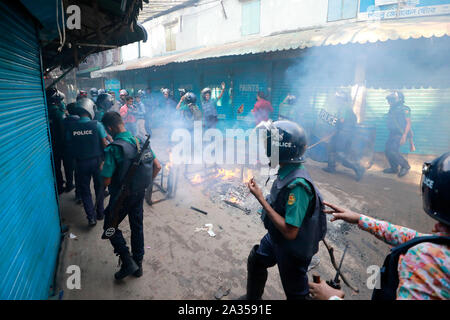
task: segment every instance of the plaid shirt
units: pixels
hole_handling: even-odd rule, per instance
[[[397,300],[419,300],[450,299],[450,251],[448,246],[424,242],[409,249],[406,254],[400,256],[398,267],[399,277],[399,286],[397,290]],[[408,228],[391,224],[391,223],[375,219],[367,216],[361,215],[358,225],[361,229],[371,233],[388,244],[394,246],[404,243],[416,237],[426,236],[430,234],[423,234]],[[439,233],[436,235],[449,236],[448,234]]]

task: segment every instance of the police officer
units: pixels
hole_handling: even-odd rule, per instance
[[[195,94],[191,92],[188,92],[182,96],[176,108],[178,110],[185,127],[189,130],[193,130],[194,125],[194,121],[200,121],[202,118],[202,113],[196,103],[197,99]]]
[[[114,101],[113,105],[110,110],[111,111],[119,112],[122,105],[116,98],[115,92],[113,90],[109,90],[107,93],[111,95],[113,97],[113,101]]]
[[[354,170],[355,172],[357,181],[361,180],[365,170],[356,159],[352,159],[351,146],[354,133],[357,121],[357,118],[351,106],[351,100],[349,94],[345,92],[337,91],[335,96],[336,102],[338,105],[338,111],[337,118],[335,122],[335,126],[334,133],[328,145],[328,166],[322,170],[331,173],[336,173],[336,161],[338,160],[346,167]]]
[[[119,97],[120,101],[119,101],[122,107],[125,103],[126,105],[126,99],[128,96],[129,95],[127,90],[123,89],[122,88],[119,92]]]
[[[151,130],[150,132],[146,131],[145,126],[145,107],[142,101],[142,99],[145,95],[143,90],[138,90],[138,92],[134,99],[134,104],[136,108],[137,109],[135,114],[136,118],[136,134],[143,137],[146,133],[151,134]]]
[[[89,92],[90,92],[90,97],[94,102],[95,103],[96,103],[98,95],[98,89],[96,88],[91,88]]]
[[[414,230],[376,219],[325,203],[334,210],[326,211],[334,216],[331,221],[340,220],[357,225],[361,229],[375,235],[379,239],[394,247],[387,257],[381,270],[380,284],[379,289],[375,289],[372,296],[373,300],[449,300],[450,285],[449,281],[450,273],[450,222],[450,151],[435,159],[429,163],[425,163],[422,170],[421,187],[423,208],[425,212],[436,221],[433,230],[434,235],[428,234],[422,234]],[[323,281],[318,284],[310,283],[312,294],[314,298],[323,300],[335,297],[344,298],[344,292],[330,287]]]
[[[75,184],[74,186],[75,161],[74,147],[71,139],[72,129],[72,124],[78,122],[80,118],[77,113],[76,103],[70,103],[67,105],[68,115],[64,120],[64,153],[63,160],[66,182],[65,192],[70,192],[76,187],[77,183],[76,173],[75,175]],[[79,194],[79,190],[77,188],[75,191],[75,199],[81,201]]]
[[[87,92],[84,90],[79,90],[76,98],[76,101],[80,100],[82,98],[87,98],[88,96]]]
[[[387,117],[387,125],[389,132],[389,137],[386,143],[385,154],[391,167],[386,169],[382,172],[390,174],[398,174],[399,177],[405,176],[410,171],[410,166],[408,162],[401,154],[399,149],[406,141],[411,129],[411,122],[410,118],[411,114],[411,109],[407,106],[404,105],[404,96],[402,92],[398,91],[394,91],[386,97],[390,107]],[[400,165],[400,171],[398,170]]]
[[[65,115],[63,101],[65,97],[63,93],[53,87],[46,90],[46,95],[50,129],[53,155],[55,167],[56,181],[58,194],[62,194],[64,191],[64,181],[61,168],[61,162],[63,161],[64,137],[64,122],[63,122]]]
[[[104,114],[105,113],[109,111],[111,109],[115,102],[113,96],[108,93],[103,93],[98,95],[96,103],[96,111],[94,120],[101,121]]]
[[[211,128],[215,128],[216,124],[218,120],[217,111],[217,101],[221,99],[225,91],[225,84],[223,81],[221,85],[222,90],[219,96],[215,99],[211,99],[212,90],[208,87],[203,89],[201,93],[202,100],[201,103],[203,115],[204,127],[207,129]]]
[[[308,285],[307,270],[313,256],[318,250],[319,241],[326,235],[326,219],[322,209],[322,198],[317,188],[303,165],[303,155],[306,149],[307,142],[304,130],[294,122],[283,120],[272,123],[267,133],[266,152],[273,166],[273,157],[278,154],[280,166],[277,179],[273,183],[269,196],[265,200],[260,189],[252,178],[248,184],[249,189],[264,208],[261,217],[268,232],[262,239],[259,245],[255,245],[249,255],[247,265],[248,276],[247,281],[247,292],[243,299],[256,300],[261,300],[268,274],[267,268],[277,265],[280,273],[281,280],[287,299],[305,299],[309,291]],[[278,152],[274,151],[278,148]]]
[[[145,91],[142,96],[142,101],[144,108],[144,113],[145,129],[146,133],[151,135],[152,131],[151,129],[153,120],[152,122],[153,112],[157,110],[156,109],[158,106],[157,100],[152,91],[150,87],[147,87]]]
[[[128,214],[131,232],[131,246],[132,258],[121,231],[118,228],[110,240],[115,252],[119,256],[122,263],[121,268],[115,275],[115,279],[119,280],[132,274],[137,277],[143,276],[142,263],[144,252],[143,213],[143,203],[145,190],[151,183],[162,167],[150,148],[148,155],[144,155],[143,167],[137,171],[132,182],[129,186],[129,194],[125,200],[121,209],[119,219],[119,224]],[[107,112],[104,116],[102,121],[105,127],[114,138],[114,142],[108,146],[105,152],[105,161],[101,175],[104,179],[104,185],[109,186],[110,194],[110,201],[105,211],[105,221],[104,228],[105,230],[113,218],[112,210],[121,188],[122,181],[138,150],[137,145],[142,146],[143,141],[135,137],[128,131],[126,131],[125,126],[120,114],[113,112]]]
[[[71,134],[68,141],[74,145],[74,152],[76,160],[76,171],[78,179],[78,186],[80,194],[87,217],[89,226],[95,226],[97,220],[103,220],[103,202],[104,194],[101,180],[100,179],[100,169],[103,159],[103,150],[107,144],[105,129],[101,123],[93,119],[95,115],[95,106],[92,100],[88,98],[81,98],[77,103],[77,112],[80,118],[77,122],[71,125]],[[91,178],[93,178],[96,198],[96,205],[93,204],[90,186]]]

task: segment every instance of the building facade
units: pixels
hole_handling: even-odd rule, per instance
[[[307,111],[307,125],[315,126],[320,120],[320,111],[329,105],[331,97],[338,88],[350,91],[359,123],[371,132],[376,131],[375,150],[383,152],[388,133],[385,118],[389,108],[385,96],[392,90],[404,90],[407,105],[412,108],[412,121],[417,154],[438,154],[450,150],[450,129],[443,121],[450,116],[450,76],[448,63],[450,19],[450,0],[391,1],[359,0],[277,1],[273,0],[223,1],[200,1],[197,6],[181,9],[143,23],[149,35],[148,45],[133,45],[122,48],[123,65],[92,72],[91,77],[101,76],[115,81],[132,93],[149,86],[155,91],[163,87],[170,88],[177,100],[177,88],[184,87],[197,93],[207,85],[219,93],[221,81],[226,81],[227,92],[218,104],[222,127],[250,127],[254,124],[251,113],[257,90],[266,91],[274,107],[272,119],[279,119],[280,104],[288,94],[296,94]],[[243,105],[244,112],[238,112]]]

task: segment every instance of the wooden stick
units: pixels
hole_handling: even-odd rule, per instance
[[[328,253],[329,253],[332,264],[336,271],[338,271],[338,266],[335,259],[334,254],[334,248],[329,245],[324,238],[323,240],[322,240],[327,249]],[[359,293],[359,289],[352,286],[347,280],[343,274],[341,270],[340,272],[340,276],[345,284],[356,293]]]

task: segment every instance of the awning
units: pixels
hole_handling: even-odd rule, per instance
[[[368,21],[334,25],[323,28],[312,29],[278,34],[241,41],[228,43],[217,46],[204,47],[184,52],[178,52],[165,56],[149,58],[143,58],[127,62],[121,65],[102,69],[91,73],[91,77],[97,77],[106,76],[107,73],[127,70],[131,70],[165,65],[171,63],[179,63],[210,58],[215,58],[229,56],[253,54],[306,48],[320,46],[373,43],[379,41],[412,39],[450,36],[450,16],[435,16],[419,18],[379,21]]]
[[[69,1],[64,1],[64,7],[61,7],[61,1],[49,0],[20,0],[21,4],[34,16],[39,23],[39,37],[41,41],[44,70],[52,70],[57,67],[68,69],[82,62],[88,55],[124,45],[138,41],[147,41],[147,34],[145,28],[137,22],[139,11],[146,0],[107,0],[91,1],[87,0]],[[66,23],[72,15],[66,12],[68,6],[74,4],[79,8],[80,18],[80,24],[79,29],[69,28]],[[63,19],[63,11],[65,14]]]

